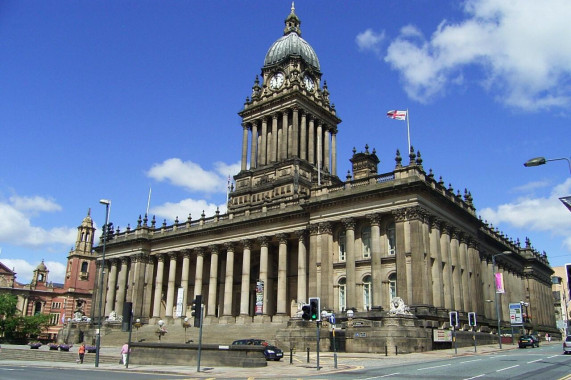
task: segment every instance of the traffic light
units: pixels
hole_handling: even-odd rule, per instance
[[[449,314],[450,325],[455,327],[459,327],[458,311],[450,311]]]
[[[320,320],[320,300],[319,296],[314,298],[309,298],[310,314],[310,320],[315,321]]]
[[[304,304],[302,307],[302,313],[303,311],[302,318],[304,320],[309,321],[311,318],[311,312],[310,310],[311,308],[309,304]]]
[[[469,312],[468,314],[468,318],[469,326],[476,326],[477,322],[476,321],[476,313],[474,312]]]
[[[192,309],[191,315],[194,319],[194,327],[200,327],[201,323],[202,315],[202,295],[196,295],[194,300],[192,302],[191,311]]]

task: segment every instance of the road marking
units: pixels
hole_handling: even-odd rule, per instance
[[[554,357],[558,357],[561,355],[552,355],[554,356],[547,357],[547,359],[554,358]]]
[[[485,374],[480,374],[482,375],[479,375],[469,378],[463,380],[469,380],[474,379],[485,376]]]
[[[418,371],[430,369],[439,368],[444,367],[451,366],[451,364],[444,364],[446,365],[442,365],[430,367],[421,368],[417,369]]]
[[[519,367],[519,365],[516,365],[508,367],[495,371],[498,372],[499,372],[514,368]]]
[[[480,361],[483,359],[477,359],[473,360],[465,361],[458,363],[461,364],[467,363]]]
[[[401,373],[392,373],[390,374],[384,375],[361,379],[362,380],[369,380],[381,378],[392,376],[400,374]]]

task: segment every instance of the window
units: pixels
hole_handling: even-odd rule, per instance
[[[362,229],[361,235],[363,255],[363,258],[370,258],[371,250],[371,232],[370,227],[367,227]]]
[[[51,315],[50,313],[50,317],[49,324],[52,325],[57,325],[60,319],[60,314],[58,313],[52,313]]]
[[[52,309],[61,309],[61,302],[52,302],[51,310]]]
[[[397,296],[397,284],[396,282],[397,278],[396,273],[392,273],[389,277],[389,300],[391,300],[395,297]]]
[[[396,242],[395,225],[394,223],[390,223],[387,227],[386,234],[387,238],[388,250],[388,254],[391,255],[395,255],[396,251]]]
[[[338,282],[339,288],[339,307],[340,311],[344,311],[346,308],[346,280],[345,278],[341,278]]]
[[[371,277],[372,276],[368,275],[364,277],[363,282],[363,301],[364,309],[368,311],[371,307]]]
[[[338,240],[339,246],[339,261],[345,261],[346,259],[346,236],[344,232],[341,232],[339,235],[339,242]]]
[[[81,271],[82,273],[86,273],[88,270],[88,262],[83,262],[81,265]]]

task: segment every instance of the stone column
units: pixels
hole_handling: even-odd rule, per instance
[[[131,286],[131,302],[133,303],[132,307],[133,317],[140,317],[143,313],[143,303],[144,285],[145,283],[144,278],[145,256],[148,254],[142,252],[131,257],[133,264],[135,268],[132,273],[134,273]]]
[[[278,272],[277,305],[277,314],[282,315],[286,314],[287,308],[286,290],[287,288],[287,240],[288,236],[285,234],[278,234],[277,237],[279,242],[278,263]]]
[[[454,295],[454,287],[452,267],[450,236],[451,236],[450,226],[440,221],[439,226],[441,232],[440,243],[440,248],[444,264],[443,273],[444,304],[444,307],[450,310],[455,310]]]
[[[289,142],[288,131],[289,126],[288,119],[288,112],[286,109],[282,114],[282,136],[280,149],[280,153],[279,157],[281,161],[287,158],[289,154],[288,151],[288,140]]]
[[[307,128],[306,113],[302,111],[301,110],[301,115],[300,136],[300,157],[303,161],[307,159]]]
[[[450,244],[452,261],[453,271],[454,297],[454,303],[456,310],[461,311],[463,310],[462,286],[461,265],[459,257],[459,234],[458,230],[451,228],[451,240]]]
[[[260,159],[259,165],[265,165],[269,162],[268,158],[267,137],[268,132],[267,127],[267,119],[265,116],[262,120],[261,144],[260,150],[261,152],[261,161]]]
[[[268,251],[269,237],[263,236],[257,239],[261,247],[260,254],[260,266],[259,277],[260,281],[264,283],[263,302],[263,308],[262,315],[268,315],[268,294],[270,290],[268,284],[268,257],[269,253]]]
[[[317,142],[316,151],[317,153],[316,162],[319,170],[323,170],[323,142],[322,123],[318,121],[317,132],[316,140]]]
[[[320,278],[318,281],[318,271],[317,269],[320,262],[317,257],[317,245],[318,225],[312,223],[309,227],[309,231],[310,235],[309,240],[309,256],[308,281],[309,279],[308,288],[308,296],[319,296],[320,286]]]
[[[143,256],[143,261],[145,266],[144,281],[145,286],[144,288],[143,301],[142,312],[141,317],[148,318],[152,317],[152,311],[151,307],[153,298],[153,287],[155,283],[154,272],[155,264],[154,266],[154,261],[148,253]]]
[[[337,174],[337,155],[336,138],[337,128],[334,127],[332,130],[331,139],[331,149],[332,153],[331,164],[331,174],[336,176]]]
[[[208,301],[206,315],[211,316],[216,316],[216,300],[217,290],[218,268],[218,259],[219,251],[217,246],[214,245],[209,247],[211,253],[210,268],[210,272],[208,294]]]
[[[167,287],[167,294],[166,305],[165,318],[173,318],[173,312],[175,293],[176,283],[175,285],[176,275],[176,268],[177,252],[171,252],[168,254],[169,260],[169,267]]]
[[[325,172],[329,172],[330,166],[330,132],[328,128],[327,127],[324,131],[324,140],[323,144],[324,148],[323,161],[324,162],[323,167]]]
[[[246,123],[242,123],[243,131],[242,151],[241,162],[241,170],[243,171],[247,169],[247,153],[248,133],[248,127]]]
[[[463,309],[465,312],[469,312],[473,311],[471,307],[471,300],[473,296],[470,285],[470,281],[469,277],[470,271],[469,262],[467,254],[467,238],[464,234],[460,234],[460,239],[459,252],[460,264],[463,270],[462,273],[463,304]]]
[[[249,314],[249,306],[250,274],[251,246],[251,242],[248,240],[243,240],[243,257],[241,291],[240,314],[245,316]]]
[[[163,277],[165,254],[157,254],[156,256],[158,261],[157,268],[156,282],[154,295],[153,306],[153,312],[152,316],[155,318],[160,318],[160,310],[162,298]]]
[[[197,255],[196,260],[195,275],[194,296],[202,295],[203,272],[204,260],[204,252],[202,248],[196,249]]]
[[[234,243],[226,243],[225,247],[227,251],[226,256],[226,273],[225,277],[224,298],[224,316],[232,316],[233,292],[233,284],[234,280],[233,276],[234,262]]]
[[[278,115],[273,113],[272,118],[272,126],[271,147],[271,162],[276,162],[277,160],[278,144],[277,146],[278,140]]]
[[[128,257],[121,257],[121,268],[119,272],[118,285],[117,295],[115,305],[115,310],[119,316],[123,310],[123,306],[125,299],[127,285],[128,265]]]
[[[114,309],[116,289],[117,272],[117,268],[118,260],[116,259],[110,259],[109,261],[111,265],[110,273],[108,277],[108,290],[106,299],[105,312],[104,314],[107,316],[112,312],[110,311],[115,311]]]
[[[366,215],[371,225],[371,273],[372,277],[371,306],[382,306],[382,300],[383,296],[382,289],[381,264],[381,254],[380,231],[380,215],[376,214]]]
[[[297,107],[294,107],[292,113],[292,148],[291,156],[298,157],[299,157],[299,143],[298,145],[299,137],[299,118],[298,114],[299,110]]]
[[[396,249],[395,253],[396,273],[397,277],[396,282],[397,292],[397,296],[403,299],[406,305],[410,304],[410,300],[408,297],[408,286],[406,266],[405,232],[406,215],[405,210],[401,209],[393,212],[395,220],[395,231]]]
[[[427,284],[426,265],[424,255],[425,249],[424,247],[422,222],[424,215],[423,216],[424,211],[418,207],[414,207],[407,210],[410,229],[409,228],[410,239],[411,261],[411,274],[412,298],[409,302],[413,305],[425,304],[425,300],[427,297],[425,296]]]
[[[431,267],[432,275],[432,288],[433,298],[432,303],[434,306],[444,308],[445,304],[443,276],[444,276],[442,255],[440,242],[441,240],[441,236],[439,227],[441,222],[435,218],[429,218],[430,240],[430,249],[431,257],[434,262]]]
[[[311,164],[315,164],[315,133],[314,118],[312,115],[308,115],[309,119],[308,140],[308,160]]]
[[[346,308],[348,309],[353,307],[357,307],[356,288],[356,280],[355,263],[356,259],[355,250],[355,236],[354,232],[355,226],[355,221],[351,218],[341,219],[345,228],[346,242]]]
[[[191,251],[187,249],[182,251],[183,259],[181,277],[181,286],[183,290],[183,294],[182,305],[183,305],[182,316],[183,318],[187,316],[188,294],[189,273],[190,261]],[[190,318],[190,312],[188,316]]]
[[[332,225],[328,222],[319,224],[319,234],[318,258],[320,255],[321,265],[321,309],[329,308],[333,308],[334,303],[332,298],[333,292],[333,273],[332,260],[330,254],[331,250],[330,244],[329,244],[332,237]]]
[[[251,127],[252,131],[251,147],[250,156],[250,169],[253,169],[257,167],[257,151],[258,151],[257,147],[258,137],[257,128],[257,124],[253,123]]]
[[[308,303],[307,290],[307,270],[306,266],[307,260],[307,252],[305,240],[306,230],[295,231],[298,239],[298,259],[297,282],[297,302],[304,303]]]

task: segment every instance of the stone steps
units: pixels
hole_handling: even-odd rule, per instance
[[[78,359],[77,348],[74,347],[74,350],[69,352],[44,349],[10,349],[3,347],[0,356],[0,360],[36,361],[51,362],[69,362],[74,363]],[[120,356],[119,354],[115,356],[107,355],[99,355],[99,363],[104,364],[118,364]],[[86,353],[84,357],[84,364],[94,364],[95,360],[95,353]]]

